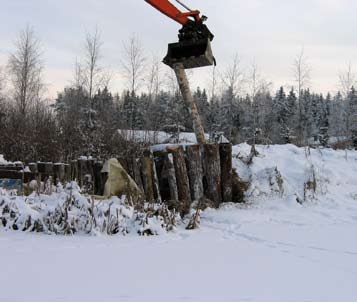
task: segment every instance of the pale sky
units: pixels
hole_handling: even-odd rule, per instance
[[[218,70],[223,72],[236,53],[240,56],[243,69],[247,70],[254,60],[257,64],[262,75],[268,80],[274,82],[274,89],[281,85],[293,85],[292,63],[297,54],[303,46],[311,69],[311,87],[318,92],[336,91],[338,83],[338,74],[347,68],[348,63],[357,64],[357,38],[355,30],[357,26],[357,1],[353,0],[225,0],[221,1],[207,0],[185,0],[186,5],[194,9],[198,9],[209,18],[207,24],[216,37],[213,43],[213,48],[218,64]],[[53,96],[71,81],[75,59],[81,56],[83,42],[86,32],[92,31],[97,25],[102,34],[103,46],[103,66],[111,70],[114,76],[110,89],[114,92],[120,91],[126,86],[120,74],[120,62],[122,55],[122,43],[133,34],[137,34],[141,39],[148,57],[154,54],[164,58],[168,42],[175,42],[180,25],[162,15],[142,0],[0,0],[0,39],[0,66],[5,65],[19,31],[28,24],[32,26],[41,41],[46,71],[45,80],[48,85],[49,95]],[[194,71],[192,86],[208,86],[212,69],[210,67]]]

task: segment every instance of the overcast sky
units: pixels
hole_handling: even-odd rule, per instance
[[[254,60],[257,64],[263,76],[274,83],[274,87],[293,84],[292,65],[294,58],[303,45],[312,69],[312,89],[320,92],[335,91],[338,83],[338,74],[345,69],[349,62],[357,62],[357,37],[356,33],[357,23],[357,1],[353,0],[187,0],[183,1],[193,9],[198,9],[210,18],[207,24],[216,37],[213,45],[219,70],[223,71],[232,60],[234,53],[238,53],[246,71]],[[45,78],[51,96],[70,83],[75,57],[80,57],[82,50],[82,42],[87,31],[92,31],[96,25],[101,29],[103,44],[103,65],[111,69],[115,76],[110,88],[114,91],[120,91],[124,86],[120,73],[120,62],[122,55],[122,42],[134,33],[140,37],[149,57],[153,54],[163,57],[166,53],[167,42],[175,42],[179,25],[162,15],[142,0],[0,0],[0,39],[0,65],[6,64],[8,55],[13,49],[13,43],[20,30],[30,24],[42,42],[46,71]],[[207,86],[211,71],[210,67],[194,72],[192,86]]]

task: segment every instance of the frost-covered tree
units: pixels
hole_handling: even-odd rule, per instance
[[[354,87],[352,87],[349,98],[350,107],[350,111],[349,113],[350,117],[349,122],[350,120],[350,125],[352,140],[353,145],[357,150],[357,93]]]
[[[288,123],[289,123],[289,119],[291,115],[291,112],[289,107],[288,104],[285,92],[283,87],[281,87],[276,94],[275,98],[274,99],[274,110],[276,117],[276,123],[277,121],[279,135],[281,142],[286,143],[290,143],[291,131],[291,130]]]
[[[205,89],[202,90],[198,87],[194,93],[193,96],[196,102],[198,109],[204,128],[205,130],[207,127],[207,117],[209,109],[208,97]]]
[[[218,120],[220,131],[223,131],[227,138],[231,140],[235,139],[237,135],[238,127],[236,127],[237,123],[238,113],[238,106],[237,99],[234,94],[231,86],[223,94],[220,104],[220,108],[218,114]]]
[[[319,116],[320,114],[319,121],[319,140],[321,145],[325,147],[328,145],[329,141],[329,136],[330,118],[331,98],[331,94],[328,94],[325,100],[321,97],[320,100],[321,101],[320,106],[320,111]]]

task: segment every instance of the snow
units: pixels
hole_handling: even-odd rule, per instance
[[[0,155],[0,165],[5,165],[9,164],[9,162],[5,160],[4,156],[1,154]]]
[[[357,151],[310,150],[289,145],[284,146],[256,147],[259,154],[249,167],[243,163],[250,153],[250,145],[234,146],[234,164],[242,178],[251,182],[248,193],[248,204],[242,205],[226,204],[217,210],[209,209],[202,213],[200,230],[188,231],[184,229],[185,224],[180,225],[172,232],[167,233],[161,232],[159,236],[141,237],[131,233],[126,236],[92,236],[78,235],[70,237],[44,235],[0,230],[0,254],[2,258],[0,280],[0,301],[94,301],[131,301],[135,302],[188,301],[202,302],[225,301],[274,302],[331,301],[355,301],[357,294],[357,161]],[[316,178],[317,188],[315,194],[306,194],[305,185],[312,175]]]
[[[159,144],[179,143],[184,144],[197,144],[197,141],[195,133],[187,132],[180,132],[178,138],[171,133],[166,132],[162,131],[132,130],[117,130],[122,137],[132,141],[144,143]],[[221,143],[228,143],[229,141],[222,134],[219,139]],[[209,134],[205,134],[206,140],[209,140],[210,136]]]

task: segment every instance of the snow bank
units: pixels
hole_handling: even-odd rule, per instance
[[[273,200],[280,199],[291,202],[318,201],[331,200],[338,201],[348,200],[357,196],[357,151],[343,150],[299,148],[294,145],[255,146],[259,156],[254,157],[251,165],[246,164],[248,158],[252,147],[246,144],[242,144],[234,147],[234,166],[243,180],[250,183],[249,191],[246,194],[247,200],[252,202],[264,199],[269,199]]]
[[[248,164],[252,147],[244,143],[233,148],[233,164],[241,179],[249,185],[245,195],[247,203],[261,206],[268,202],[278,204],[295,206],[311,202],[315,203],[328,201],[338,203],[357,202],[357,151],[336,151],[329,149],[319,149],[299,148],[293,145],[256,146],[257,156]],[[124,234],[133,233],[155,235],[174,229],[179,218],[176,214],[171,212],[163,205],[144,206],[139,212],[124,198],[111,198],[110,200],[94,201],[80,193],[76,183],[70,183],[66,188],[58,187],[57,192],[51,195],[39,195],[35,193],[27,197],[13,196],[4,191],[0,191],[0,222],[5,229],[42,232],[50,234],[72,234],[76,233],[91,234]]]

